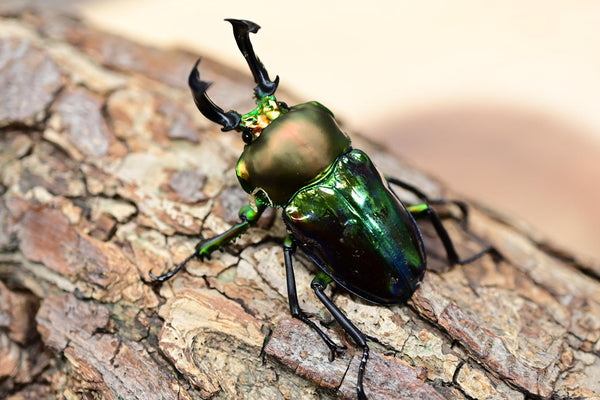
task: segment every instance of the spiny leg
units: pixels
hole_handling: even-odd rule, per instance
[[[205,258],[210,258],[211,253],[222,248],[230,242],[244,233],[252,225],[258,220],[266,208],[266,206],[258,203],[256,211],[251,205],[247,205],[241,208],[239,212],[240,222],[235,225],[228,230],[212,238],[201,241],[195,247],[195,251],[174,269],[162,275],[157,276],[150,272],[149,275],[153,280],[163,282],[171,278],[189,262],[192,258],[196,257],[202,260]]]
[[[363,378],[369,356],[369,349],[366,336],[355,326],[324,292],[327,285],[331,282],[331,278],[324,273],[320,272],[312,281],[311,286],[318,298],[333,316],[340,325],[354,341],[357,345],[363,349],[363,352],[359,367],[357,383],[357,392],[359,400],[367,400],[363,385]]]
[[[289,234],[285,240],[283,245],[287,287],[288,297],[291,315],[305,323],[318,333],[330,350],[329,360],[333,361],[336,355],[346,349],[346,347],[337,345],[331,338],[320,329],[314,321],[310,320],[300,308],[297,293],[292,261],[292,256],[296,250],[296,246]]]

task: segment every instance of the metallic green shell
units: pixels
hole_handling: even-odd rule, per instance
[[[245,148],[237,164],[237,175],[243,189],[250,194],[257,194],[257,190],[263,192],[263,198],[270,206],[280,206],[287,203],[295,192],[315,180],[327,170],[340,154],[350,148],[350,138],[339,127],[328,109],[316,102],[311,102],[295,106],[280,116],[264,129],[260,136]]]
[[[298,246],[338,283],[349,291],[371,302],[382,304],[401,303],[411,296],[425,272],[426,259],[422,238],[414,220],[404,205],[389,188],[387,183],[366,154],[359,150],[351,150],[339,156],[328,173],[315,183],[299,190],[284,208],[283,217],[286,224]]]

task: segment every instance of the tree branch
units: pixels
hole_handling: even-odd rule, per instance
[[[296,280],[302,307],[330,328],[331,334],[348,347],[347,353],[329,363],[327,349],[316,334],[288,315],[282,248],[285,228],[275,213],[263,216],[261,223],[209,262],[191,261],[184,272],[159,287],[147,275],[167,271],[191,253],[199,234],[208,237],[221,232],[237,220],[237,211],[248,199],[235,180],[234,168],[244,143],[234,134],[224,134],[198,114],[186,87],[187,75],[197,56],[181,51],[149,48],[94,29],[73,19],[19,11],[5,12],[0,20],[0,191],[0,398],[58,397],[166,399],[307,399],[356,398],[357,349],[315,299],[309,286],[316,267],[299,255]],[[598,263],[577,259],[570,252],[544,242],[512,220],[473,204],[468,230],[494,247],[495,252],[467,265],[448,268],[431,227],[423,227],[430,263],[425,279],[407,306],[381,307],[365,303],[339,290],[334,293],[335,302],[374,342],[364,381],[370,399],[590,398],[600,396],[600,268]],[[434,198],[448,195],[446,188],[354,134],[354,146],[366,150],[384,173],[407,180]],[[245,76],[203,57],[202,67],[219,77],[214,89],[228,93],[231,108],[252,109],[252,100],[244,85]],[[462,256],[474,253],[483,246],[450,217],[444,221]],[[294,96],[283,93],[281,98],[291,104]]]

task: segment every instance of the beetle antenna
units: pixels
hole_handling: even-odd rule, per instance
[[[238,128],[241,120],[241,115],[232,110],[226,112],[214,103],[208,96],[206,92],[212,83],[201,80],[200,75],[197,68],[201,59],[199,58],[196,62],[189,76],[188,83],[192,92],[195,104],[199,110],[205,117],[214,122],[223,126],[222,131],[230,131]]]
[[[260,98],[274,94],[277,88],[279,81],[278,75],[273,82],[271,81],[264,66],[255,54],[250,40],[249,33],[256,33],[260,28],[259,24],[247,20],[225,19],[232,24],[235,39],[238,46],[250,68],[256,84],[255,93]]]

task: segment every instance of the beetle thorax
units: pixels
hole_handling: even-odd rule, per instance
[[[316,180],[331,166],[338,156],[350,148],[350,139],[339,127],[330,112],[319,103],[311,102],[296,106],[270,123],[263,131],[261,135],[244,149],[237,166],[237,175],[244,190],[253,195],[259,195],[272,206],[284,206],[296,191]]]

